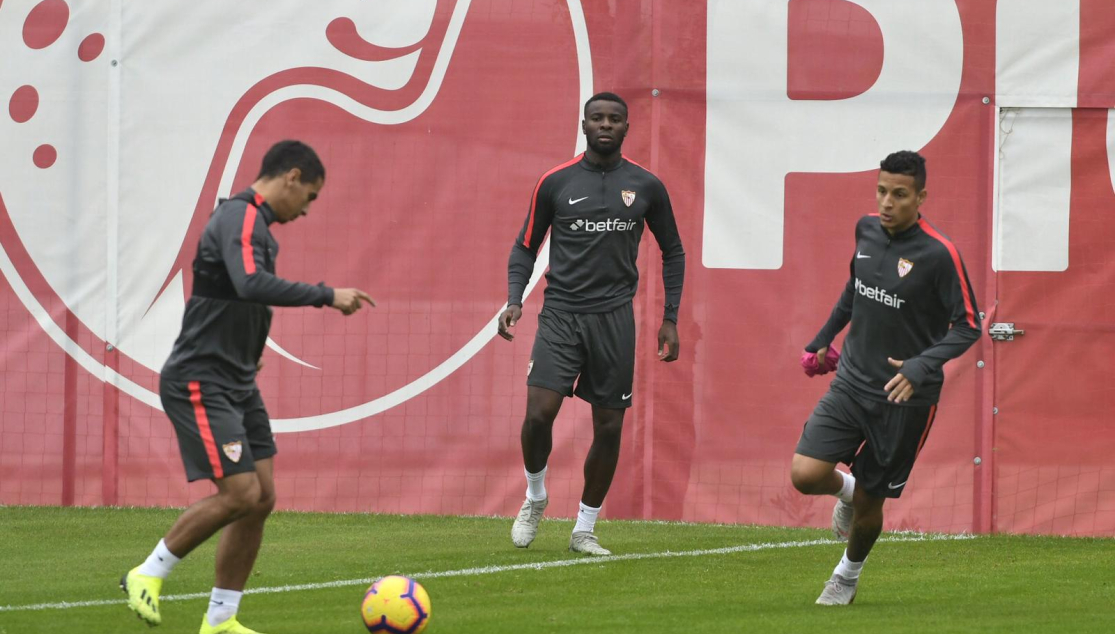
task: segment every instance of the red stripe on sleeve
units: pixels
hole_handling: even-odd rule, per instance
[[[959,253],[953,244],[934,229],[928,222],[923,219],[919,219],[918,223],[926,233],[943,244],[946,247],[950,254],[957,272],[959,282],[961,289],[966,311],[966,317],[970,326],[975,329],[979,328],[976,321],[971,294],[962,265]]]
[[[523,246],[529,249],[533,230],[534,218],[536,210],[538,193],[544,180],[552,174],[564,168],[579,162],[584,154],[580,154],[570,161],[553,168],[544,174],[539,179],[535,189],[532,195],[531,206],[524,238]]]
[[[196,418],[202,440],[215,478],[224,478],[223,470],[217,450],[216,443],[212,433],[207,414],[201,400],[200,383],[192,380],[188,385],[190,400],[193,405]]]
[[[241,245],[243,261],[246,274],[250,275],[256,272],[253,249],[251,243],[251,238],[257,214],[257,210],[255,206],[249,204],[246,208],[244,222],[242,229],[241,240]]]

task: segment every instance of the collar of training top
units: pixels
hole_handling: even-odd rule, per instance
[[[606,168],[589,160],[587,155],[583,155],[579,165],[583,168],[589,171],[600,172],[610,172],[616,170],[628,160],[622,154],[620,160],[614,165]]]
[[[272,224],[276,219],[275,212],[259,193],[250,187],[230,198],[233,200],[243,200],[257,208],[265,220],[267,225]]]
[[[880,224],[880,229],[892,240],[903,240],[911,238],[922,232],[920,222],[925,218],[919,212],[917,220],[912,225],[906,229],[893,235],[889,234]]]

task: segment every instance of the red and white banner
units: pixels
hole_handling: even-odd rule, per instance
[[[623,151],[661,177],[671,194],[689,263],[679,324],[681,359],[657,364],[655,335],[663,301],[660,258],[653,240],[644,241],[636,314],[639,332],[634,403],[625,422],[623,453],[606,516],[822,526],[832,501],[798,495],[789,484],[788,466],[800,429],[828,382],[804,377],[796,361],[843,289],[856,218],[873,210],[877,162],[894,149],[918,149],[928,158],[926,217],[950,236],[963,255],[986,322],[1010,322],[1027,333],[1010,341],[983,340],[950,366],[937,423],[902,499],[888,506],[888,528],[1115,534],[1115,473],[1105,397],[1111,393],[1107,354],[1115,342],[1115,307],[1106,298],[1115,283],[1111,109],[1115,104],[1115,8],[1100,0],[769,1],[389,0],[373,3],[244,0],[236,3],[39,0],[2,0],[0,8],[0,274],[0,384],[0,504],[180,504],[208,495],[211,484],[186,485],[172,428],[159,409],[156,375],[179,329],[197,237],[216,201],[252,182],[264,150],[282,138],[300,138],[317,149],[327,168],[327,184],[308,217],[276,230],[284,278],[368,289],[381,306],[350,318],[315,309],[277,309],[260,384],[277,432],[280,507],[316,510],[511,514],[524,492],[518,432],[525,408],[525,375],[542,291],[532,286],[514,344],[493,337],[506,292],[506,259],[539,175],[583,150],[580,107],[596,90],[618,91],[630,104],[631,131]],[[556,514],[574,514],[591,430],[588,406],[570,400],[558,420],[548,485]]]

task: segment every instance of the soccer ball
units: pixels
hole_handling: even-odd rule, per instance
[[[369,632],[395,634],[418,634],[424,630],[429,621],[431,613],[431,603],[426,590],[414,580],[404,576],[387,576],[378,580],[370,586],[363,600],[361,610],[363,620]]]

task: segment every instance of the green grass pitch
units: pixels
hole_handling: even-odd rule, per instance
[[[912,632],[1115,632],[1115,540],[1019,536],[928,536],[885,533],[866,564],[855,605],[843,609],[812,605],[843,551],[826,530],[614,521],[599,522],[596,532],[617,557],[591,560],[566,551],[571,521],[546,519],[530,549],[515,549],[509,542],[510,518],[312,514],[285,512],[273,515],[239,616],[242,623],[265,634],[363,633],[358,607],[370,579],[393,573],[412,575],[428,589],[432,602],[431,634],[582,632]],[[143,559],[179,513],[172,509],[82,509],[0,507],[0,634],[124,634],[150,631],[126,607],[117,585],[120,575]],[[164,586],[162,634],[197,633],[212,583],[213,539],[184,560]]]

